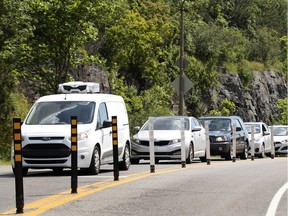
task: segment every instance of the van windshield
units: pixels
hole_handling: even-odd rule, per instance
[[[70,124],[71,116],[76,116],[79,124],[88,124],[92,122],[94,114],[95,106],[95,102],[85,101],[54,101],[52,102],[40,102],[36,104],[32,109],[26,121],[26,124],[31,125],[47,125],[66,124]]]

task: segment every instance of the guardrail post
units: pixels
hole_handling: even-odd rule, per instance
[[[113,158],[114,176],[114,181],[118,181],[119,179],[119,167],[118,150],[118,135],[117,120],[117,116],[112,116],[112,133],[113,151]]]
[[[180,119],[181,139],[181,160],[182,168],[185,168],[186,166],[186,158],[185,145],[185,141],[184,126],[184,118],[182,118]]]
[[[155,156],[154,139],[154,117],[149,117],[149,144],[150,160],[150,173],[155,173]]]
[[[210,146],[209,131],[209,121],[205,121],[204,125],[205,129],[205,135],[206,151],[206,155],[207,165],[210,165],[211,161],[210,150]]]
[[[78,178],[77,174],[78,162],[77,157],[78,159],[77,148],[77,117],[75,116],[71,116],[71,190],[72,188],[71,193],[77,193]]]
[[[22,156],[22,143],[21,136],[21,119],[19,118],[13,118],[13,131],[14,151],[14,163],[15,179],[16,199],[16,214],[23,213],[24,203],[23,175]]]
[[[254,125],[252,123],[251,128],[251,160],[254,161],[255,153],[255,146],[254,131],[255,133],[254,129]]]
[[[233,139],[233,155],[232,162],[236,162],[236,127],[235,123],[233,123],[232,128],[233,135],[232,133]]]
[[[271,129],[271,159],[274,159],[275,155],[275,150],[274,139],[273,126],[272,124],[270,131]]]

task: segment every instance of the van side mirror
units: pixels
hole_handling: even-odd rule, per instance
[[[112,121],[110,120],[104,120],[103,123],[103,128],[113,127],[112,126]]]

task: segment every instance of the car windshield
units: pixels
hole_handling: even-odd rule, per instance
[[[58,102],[52,101],[54,102],[40,102],[35,105],[32,109],[26,121],[26,124],[31,125],[47,125],[66,124],[70,124],[71,116],[76,116],[79,124],[88,124],[93,121],[95,102],[83,101],[56,101]]]
[[[273,127],[273,132],[274,136],[288,136],[288,127]]]
[[[254,124],[254,132],[255,134],[260,133],[260,125],[258,124]],[[247,130],[250,135],[252,132],[252,125],[250,124],[245,124]]]
[[[181,130],[180,119],[174,118],[155,118],[154,121],[154,130]],[[184,120],[184,126],[185,130],[189,130],[189,121],[186,117]],[[148,120],[142,130],[149,130],[149,122]]]
[[[202,125],[204,125],[204,122],[207,121],[209,122],[209,131],[231,131],[231,120],[229,119],[221,119],[216,118],[214,119],[202,119],[200,120]]]

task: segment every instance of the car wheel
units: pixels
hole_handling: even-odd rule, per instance
[[[186,160],[186,164],[191,164],[193,160],[194,156],[194,152],[192,144],[190,144],[188,154],[188,158]]]
[[[140,160],[141,159],[133,159],[131,158],[130,160],[131,164],[139,164]]]
[[[206,151],[205,154],[203,157],[199,157],[201,162],[207,162],[207,160]]]
[[[119,164],[119,169],[122,170],[128,170],[130,166],[130,147],[129,149],[128,144],[126,144],[123,156],[123,162],[122,160]]]
[[[244,147],[243,151],[240,155],[240,159],[246,160],[248,157],[248,144],[246,141]]]
[[[232,160],[233,156],[233,147],[231,143],[230,145],[229,151],[225,156],[225,160]]]
[[[263,143],[262,146],[262,151],[259,155],[259,158],[265,158],[266,157],[265,152],[265,147]]]
[[[100,171],[100,163],[101,165],[100,156],[100,151],[98,146],[95,146],[93,152],[91,160],[91,163],[89,168],[89,172],[93,175],[97,175]]]

